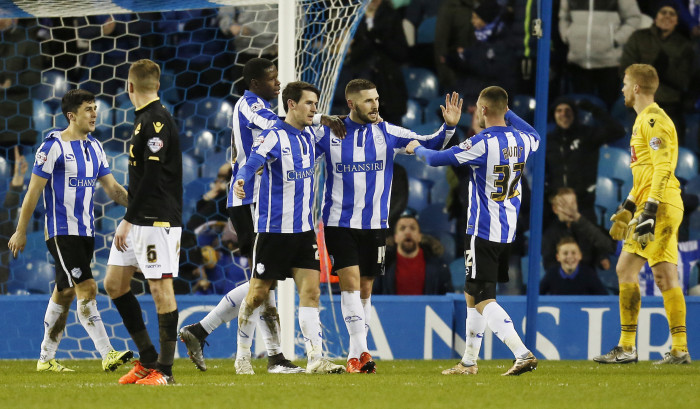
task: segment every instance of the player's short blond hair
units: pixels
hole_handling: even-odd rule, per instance
[[[505,114],[508,104],[508,95],[506,91],[502,88],[497,86],[491,86],[482,90],[479,97],[482,101],[482,103],[490,109],[492,114],[498,114],[502,113]]]
[[[653,95],[659,87],[659,79],[657,71],[652,65],[646,64],[632,64],[625,69],[625,74],[629,77],[633,84],[638,85],[642,91],[641,93],[649,95]]]
[[[141,59],[132,64],[129,70],[129,75],[136,91],[141,92],[154,92],[158,90],[161,71],[159,65],[148,59]]]

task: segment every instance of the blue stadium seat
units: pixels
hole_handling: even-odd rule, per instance
[[[535,98],[529,95],[518,94],[514,95],[509,103],[511,108],[519,117],[528,122],[532,123],[534,119],[535,104]]]
[[[408,178],[409,192],[408,202],[407,207],[411,208],[417,212],[421,211],[429,205],[429,193],[431,182],[413,177],[409,176]]]
[[[212,178],[200,177],[184,185],[183,206],[183,221],[186,223],[189,218],[196,208],[196,204],[208,190],[213,180]]]
[[[417,125],[411,128],[410,129],[414,132],[419,135],[430,135],[434,133],[440,128],[441,124],[431,123],[422,123],[424,124]]]
[[[596,215],[599,217],[598,224],[605,227],[607,230],[611,225],[610,218],[617,209],[620,202],[617,197],[617,187],[615,183],[612,179],[602,176],[598,176],[596,184],[595,199],[595,205]]]
[[[24,293],[25,291],[29,293],[46,294],[51,293],[51,288],[50,284],[55,278],[55,272],[53,266],[49,261],[49,257],[44,238],[44,231],[40,231],[27,234],[27,241],[24,252],[20,253],[19,257],[10,259],[10,278],[8,282],[8,291],[11,293]]]
[[[408,155],[400,154],[395,157],[394,161],[400,165],[406,170],[407,176],[417,178],[422,178],[425,173],[425,169],[428,165],[423,162],[419,160],[413,155]]]
[[[698,138],[700,138],[700,114],[691,114],[685,116],[686,126],[685,141],[686,141],[685,145],[692,150],[697,154],[700,154],[700,146],[698,142]]]
[[[455,291],[460,292],[464,291],[464,287],[466,276],[466,271],[465,262],[464,258],[461,257],[456,259],[449,264],[449,268],[451,273],[452,283]]]
[[[221,130],[230,127],[233,113],[233,106],[227,101],[214,98],[204,98],[197,101],[197,115],[203,118],[206,118],[207,124],[207,128],[211,130]]]
[[[182,155],[183,179],[183,186],[193,181],[199,177],[199,167],[197,161],[190,155],[186,153]]]
[[[120,185],[125,186],[128,180],[128,154],[121,151],[105,151],[109,161],[111,171],[116,180]]]
[[[575,104],[579,104],[583,100],[587,100],[599,107],[607,111],[608,111],[607,104],[597,96],[590,94],[570,94],[566,96],[566,97],[574,101]],[[577,109],[578,113],[578,119],[582,124],[589,125],[595,125],[596,122],[591,113],[587,111],[581,109]]]
[[[112,137],[112,134],[114,126],[114,119],[115,113],[111,103],[101,98],[97,98],[95,102],[97,106],[97,113],[96,134],[102,141]]]
[[[420,23],[417,29],[416,38],[416,44],[429,44],[434,43],[435,38],[436,24],[437,20],[437,16],[433,16],[425,19]]]
[[[450,233],[446,232],[441,233],[434,235],[440,242],[443,247],[444,251],[442,259],[446,261],[453,260],[456,256],[456,243],[454,235]]]
[[[41,138],[52,128],[53,121],[52,120],[54,113],[50,106],[46,104],[41,100],[35,99],[33,102],[33,129],[39,133]]]
[[[193,155],[200,160],[204,160],[210,152],[214,150],[216,140],[215,139],[215,135],[211,132],[207,130],[202,130],[195,134],[194,139],[194,146]]]
[[[629,192],[629,188],[632,182],[632,173],[630,169],[630,156],[629,151],[619,148],[604,145],[599,148],[599,157],[597,173],[599,177],[606,177],[612,179],[616,186],[616,198],[619,203],[625,197]]]
[[[690,214],[689,219],[689,240],[700,240],[700,210],[695,210]]]
[[[425,118],[424,123],[428,124],[441,125],[444,121],[440,107],[445,105],[445,95],[439,95],[427,102],[424,113]]]
[[[35,88],[34,97],[52,106],[52,108],[59,108],[60,112],[60,105],[62,96],[68,91],[69,85],[63,72],[55,71],[47,71],[42,73],[41,80],[41,85]]]
[[[218,171],[221,166],[229,161],[225,151],[215,153],[212,151],[206,158],[206,159],[202,165],[202,177],[214,179],[217,177]]]
[[[690,149],[683,147],[678,147],[678,160],[675,172],[676,177],[678,178],[682,186],[698,175],[698,160],[695,154]]]
[[[414,100],[410,99],[407,102],[407,109],[406,113],[402,118],[402,126],[406,128],[411,129],[416,126],[422,123],[423,119],[423,109],[419,103]]]
[[[410,67],[403,67],[403,73],[407,88],[409,98],[416,99],[424,102],[425,103],[438,95],[438,91],[439,87],[437,78],[435,74],[429,70],[424,68]]]
[[[444,232],[451,233],[455,231],[454,224],[450,220],[443,203],[436,204],[431,204],[427,206],[419,212],[418,217],[422,232],[428,234],[435,236]]]
[[[520,261],[521,261],[521,272],[523,284],[527,285],[529,274],[529,256],[523,256]],[[539,267],[539,274],[540,280],[545,276],[545,271],[540,258]]]

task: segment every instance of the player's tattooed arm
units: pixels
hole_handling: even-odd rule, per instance
[[[100,178],[99,181],[102,186],[109,197],[117,203],[122,206],[127,207],[128,203],[128,194],[124,187],[119,184],[111,173]]]
[[[122,206],[127,207],[128,203],[128,194],[126,190],[123,186],[118,186],[118,190],[114,191],[112,196],[109,197],[116,202],[118,204]]]

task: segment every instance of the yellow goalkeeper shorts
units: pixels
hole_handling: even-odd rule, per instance
[[[683,211],[677,207],[664,203],[660,203],[657,210],[654,240],[648,243],[644,250],[639,243],[633,239],[633,231],[630,229],[624,242],[622,250],[631,253],[636,254],[647,259],[649,265],[653,266],[661,262],[668,262],[677,265],[678,261],[678,232],[683,216]],[[641,214],[644,208],[640,206],[634,216],[636,218]]]

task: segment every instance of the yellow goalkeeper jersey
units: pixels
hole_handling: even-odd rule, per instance
[[[650,198],[683,209],[680,193],[680,184],[674,173],[677,164],[678,154],[678,143],[676,130],[674,124],[668,116],[656,103],[652,103],[636,116],[630,143],[631,159],[631,168],[633,175],[633,186],[630,194],[634,196],[637,207],[642,206]]]

